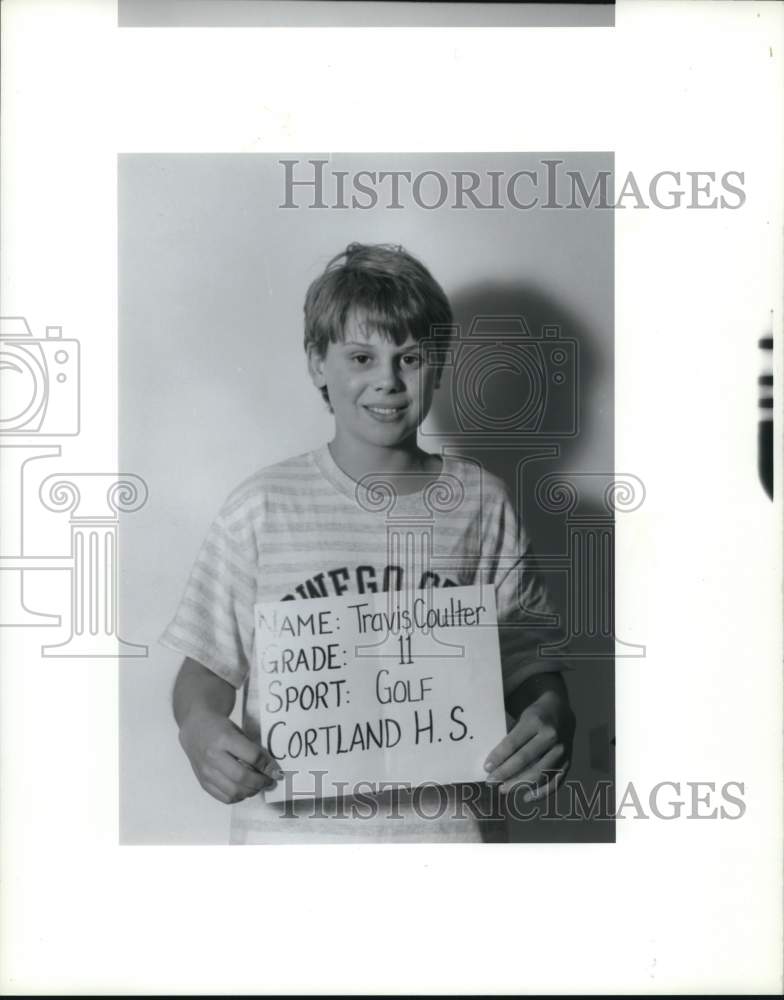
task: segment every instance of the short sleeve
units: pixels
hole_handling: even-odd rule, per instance
[[[561,660],[548,658],[539,648],[558,644],[564,637],[560,616],[554,605],[537,561],[532,544],[508,495],[504,489],[491,516],[490,532],[483,546],[483,562],[490,567],[495,588],[504,692],[507,695],[532,675],[563,670],[567,664]]]
[[[244,683],[252,656],[253,634],[253,611],[256,598],[256,579],[254,566],[232,535],[223,517],[219,515],[212,524],[197,556],[175,615],[160,639],[162,644],[197,661],[237,688]]]

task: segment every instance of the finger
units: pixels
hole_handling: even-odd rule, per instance
[[[524,714],[513,728],[489,754],[484,764],[485,771],[491,772],[537,734],[539,726],[538,721],[534,716]]]
[[[224,804],[231,804],[232,799],[218,787],[209,781],[205,780],[202,784],[203,789],[208,792],[211,796]]]
[[[262,789],[274,784],[273,778],[239,761],[225,752],[217,762],[218,769],[228,778],[250,794],[256,794]]]
[[[211,766],[204,769],[203,773],[200,779],[203,787],[209,784],[218,790],[223,797],[222,800],[228,803],[236,801],[237,786],[233,781],[224,775],[215,766]]]
[[[550,743],[548,739],[537,735],[495,768],[492,772],[488,774],[485,780],[490,783],[502,781],[520,775],[541,759],[550,750]]]
[[[256,760],[250,766],[255,770],[269,778],[274,782],[284,778],[284,773],[277,762],[264,748],[260,748]]]
[[[560,770],[565,760],[564,749],[562,745],[558,744],[524,770],[518,773],[501,785],[501,792],[508,793],[515,785],[524,784],[536,787],[545,780],[548,774],[552,774]]]
[[[247,789],[229,778],[214,766],[204,771],[203,780],[203,784],[208,783],[217,788],[225,797],[222,801],[233,804],[241,801],[256,793],[252,793]]]
[[[249,766],[266,774],[270,777],[276,779],[282,778],[283,774],[277,763],[267,750],[244,735],[241,730],[237,729],[227,736],[225,748],[231,755]]]
[[[556,743],[558,733],[552,724],[541,719],[536,712],[526,711],[521,717],[517,725],[493,751],[485,764],[486,769],[491,763],[487,780],[491,781],[498,780],[498,768],[525,747],[525,752],[522,756],[523,763],[517,770],[521,769]],[[501,778],[510,776],[514,771],[509,771],[508,766]],[[507,751],[506,759],[500,756]]]
[[[553,794],[564,781],[570,762],[567,762],[566,765],[553,775],[551,774],[544,783],[529,790],[524,796],[524,800],[527,802],[535,801],[546,798]]]

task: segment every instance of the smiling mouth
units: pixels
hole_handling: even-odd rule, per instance
[[[378,406],[366,405],[365,408],[373,416],[383,419],[393,419],[403,413],[408,404],[403,404],[394,407],[386,406]]]

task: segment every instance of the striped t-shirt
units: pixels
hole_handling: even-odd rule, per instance
[[[160,642],[202,664],[238,689],[243,688],[243,729],[250,738],[261,742],[258,692],[254,669],[254,603],[476,584],[493,585],[496,599],[504,692],[508,694],[530,675],[561,668],[537,655],[540,644],[557,641],[556,617],[543,582],[533,567],[531,546],[502,481],[475,462],[444,455],[441,473],[412,492],[396,492],[382,476],[367,476],[358,484],[338,467],[327,445],[261,470],[234,490],[219,511],[200,550],[176,613]],[[455,841],[503,839],[503,824],[494,815],[487,788],[451,786],[444,790],[425,789],[420,796],[400,790],[375,801],[375,808],[349,809],[334,802],[292,806],[268,803],[260,793],[232,807],[231,842],[236,843]]]

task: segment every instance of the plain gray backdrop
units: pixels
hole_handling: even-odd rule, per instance
[[[282,158],[306,160],[320,154],[131,154],[118,157],[120,398],[119,435],[121,471],[141,475],[150,487],[148,504],[120,524],[120,632],[126,640],[150,646],[148,658],[123,662],[120,679],[120,831],[123,844],[226,843],[229,811],[201,791],[180,748],[170,706],[171,689],[180,659],[156,642],[175,609],[204,534],[230,489],[258,468],[318,446],[332,437],[332,420],[306,374],[302,340],[302,305],[306,288],[330,258],[352,241],[400,243],[423,261],[446,290],[463,325],[476,313],[523,314],[534,332],[544,324],[557,324],[579,343],[579,435],[561,443],[558,459],[537,463],[537,474],[561,470],[609,473],[613,468],[613,211],[597,209],[545,210],[423,209],[404,199],[404,209],[280,209],[284,200]],[[590,787],[612,776],[613,667],[610,659],[580,661],[567,680],[579,722],[571,777]],[[611,153],[330,154],[332,170],[478,171],[540,169],[544,156],[564,159],[563,169],[581,170],[590,183],[598,170],[613,170]],[[514,824],[513,839],[607,841],[614,837],[610,822],[561,823],[539,820]],[[564,539],[533,503],[524,509],[524,521],[540,553],[558,553]],[[477,450],[467,441],[464,449],[515,486],[515,450]],[[437,451],[439,430],[450,429],[449,398],[439,398],[426,424],[428,449]]]

